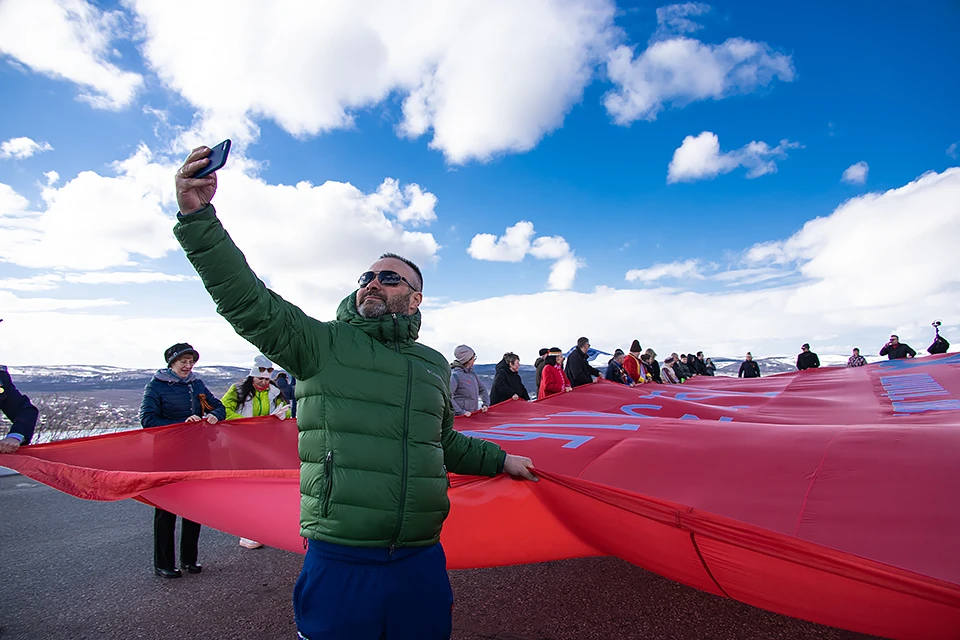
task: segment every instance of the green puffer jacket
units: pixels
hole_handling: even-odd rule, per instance
[[[356,312],[354,293],[341,301],[335,322],[320,322],[268,289],[249,268],[244,257],[219,222],[211,205],[195,213],[180,216],[174,232],[222,314],[240,335],[297,378],[301,508],[301,536],[346,545],[370,547],[422,546],[436,544],[449,509],[447,472],[492,476],[502,471],[505,454],[496,444],[462,435],[453,429],[454,416],[449,393],[450,368],[441,354],[416,342],[422,316],[388,315],[378,319],[365,319]]]

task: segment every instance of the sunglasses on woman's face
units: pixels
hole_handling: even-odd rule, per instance
[[[379,272],[368,271],[362,274],[358,280],[358,284],[362,287],[366,286],[375,279],[379,281],[382,285],[393,287],[398,285],[402,282],[407,284],[415,293],[419,290],[411,284],[407,279],[398,273],[390,270],[384,270]]]
[[[273,367],[259,367],[259,372],[262,373],[271,373],[275,370],[274,369]]]

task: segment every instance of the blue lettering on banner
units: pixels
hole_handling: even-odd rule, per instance
[[[908,369],[920,366],[938,366],[952,364],[960,364],[960,353],[956,353],[949,356],[935,359],[927,358],[916,359],[916,358],[909,359],[905,358],[890,360],[881,363],[878,368],[882,371]]]
[[[491,430],[489,431],[460,431],[465,435],[476,437],[488,440],[513,441],[529,441],[541,438],[568,440],[561,448],[577,448],[594,438],[591,436],[584,436],[565,434],[555,434],[536,432],[511,431],[511,432]]]
[[[622,412],[633,417],[646,418],[652,418],[651,417],[636,411],[640,409],[655,410],[659,410],[663,407],[661,405],[643,404],[632,404],[620,407]]]
[[[932,400],[917,402],[904,401],[927,397],[950,395],[932,376],[926,373],[881,376],[880,381],[884,391],[883,395],[891,401],[895,413],[907,414],[920,413],[931,411],[953,411],[960,410],[960,400],[954,399]]]
[[[920,413],[928,411],[956,411],[960,410],[960,400],[954,399],[948,400],[931,401],[917,402],[893,402],[894,411],[900,413]]]

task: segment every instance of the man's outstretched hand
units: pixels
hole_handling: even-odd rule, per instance
[[[537,481],[540,479],[532,473],[533,463],[531,459],[526,457],[518,456],[507,454],[504,463],[504,472],[516,478],[521,478],[533,481]]]
[[[196,147],[186,159],[176,174],[175,180],[177,201],[180,213],[186,214],[198,211],[210,203],[216,191],[217,185],[216,172],[204,178],[198,179],[191,177],[209,164],[210,147]]]

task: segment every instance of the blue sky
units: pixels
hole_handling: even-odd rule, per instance
[[[952,248],[960,237],[960,174],[958,170],[960,91],[955,81],[960,8],[953,2],[928,3],[921,12],[898,3],[807,3],[801,9],[754,2],[667,5],[593,0],[527,3],[451,2],[439,13],[432,3],[335,3],[285,12],[258,1],[207,3],[204,10],[150,0],[109,3],[44,0],[9,0],[0,9],[0,164],[0,300],[5,360],[14,364],[100,363],[148,367],[169,343],[190,339],[216,363],[245,362],[254,352],[221,321],[173,240],[172,172],[189,147],[231,137],[237,144],[216,199],[222,219],[268,284],[318,317],[331,317],[336,304],[379,251],[399,250],[423,262],[426,277],[425,342],[445,352],[467,341],[489,362],[510,348],[530,362],[538,346],[571,344],[581,333],[610,350],[637,338],[661,352],[704,350],[717,355],[785,354],[807,340],[826,353],[843,353],[856,344],[871,352],[893,330],[925,347],[933,317],[957,329],[959,260]],[[193,10],[188,26],[176,16]]]

